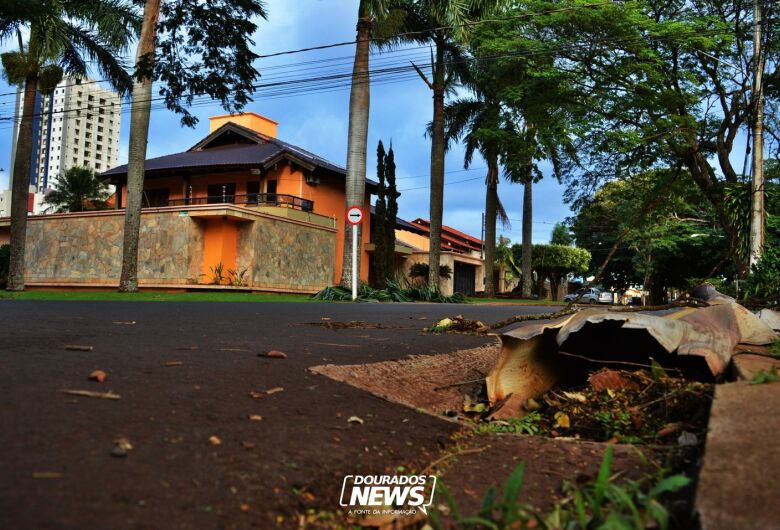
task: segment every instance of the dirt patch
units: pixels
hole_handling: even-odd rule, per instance
[[[369,392],[390,401],[438,415],[451,411],[458,411],[462,409],[464,395],[476,393],[484,385],[484,377],[495,364],[499,353],[498,344],[439,355],[412,356],[405,360],[350,365],[322,365],[309,368],[312,372],[323,375]]]

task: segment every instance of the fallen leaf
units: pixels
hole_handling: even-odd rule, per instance
[[[250,508],[250,507],[248,504],[244,503],[240,505],[240,511],[244,513],[245,513],[249,512]]]
[[[246,450],[250,450],[254,449],[256,444],[252,442],[246,441],[242,441],[242,447]]]
[[[129,441],[126,437],[121,437],[115,440],[114,441],[115,445],[119,446],[128,451],[132,450],[133,448],[132,444]]]
[[[215,436],[211,436],[210,438],[209,436],[208,442],[212,445],[216,446],[221,445],[222,442],[221,441],[219,437]]]
[[[65,345],[65,350],[74,351],[92,351],[94,346],[77,345]]]
[[[613,390],[627,389],[632,390],[640,390],[640,385],[636,382],[623,375],[618,371],[605,368],[588,376],[588,380],[592,388],[596,391],[607,390],[611,398],[615,396]]]
[[[88,378],[89,380],[93,380],[98,382],[101,383],[105,381],[107,377],[107,375],[104,371],[100,370],[95,370],[90,374]]]
[[[283,387],[276,387],[268,390],[262,391],[253,391],[255,390],[249,392],[249,396],[254,399],[260,398],[280,392],[284,391]]]
[[[283,352],[276,350],[272,350],[265,353],[264,356],[270,358],[274,358],[285,359],[287,358],[287,354]]]
[[[480,413],[487,409],[485,403],[472,403],[470,396],[466,395],[464,397],[463,412],[473,412]]]
[[[70,395],[74,395],[78,396],[113,400],[117,400],[121,399],[121,396],[110,391],[106,392],[97,392],[85,390],[62,390],[62,393]]]
[[[675,433],[681,429],[682,425],[679,421],[675,423],[671,423],[667,424],[660,429],[655,436],[658,438],[663,438]]]
[[[352,416],[347,419],[348,423],[353,423],[364,424],[364,420],[357,416]]]
[[[61,473],[55,472],[33,472],[32,477],[36,479],[58,479],[62,477]]]
[[[541,404],[536,401],[536,400],[532,398],[528,398],[523,405],[523,407],[525,410],[530,412],[540,410],[541,408]]]
[[[564,428],[570,428],[570,417],[565,413],[560,411],[555,413],[554,417],[556,421],[557,426]]]
[[[581,403],[586,403],[587,399],[585,395],[581,393],[577,392],[572,392],[562,391],[563,395],[568,399],[573,401],[577,401]]]
[[[251,421],[262,421],[262,416],[256,414],[252,414],[248,416],[248,419]]]

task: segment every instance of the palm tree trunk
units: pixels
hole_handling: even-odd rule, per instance
[[[431,156],[430,195],[429,272],[429,281],[431,285],[439,286],[439,277],[441,246],[441,236],[443,217],[443,209],[445,150],[446,146],[444,114],[445,82],[444,47],[442,38],[436,38],[436,58],[433,77],[433,111]]]
[[[152,87],[152,78],[146,75],[135,81],[133,88],[131,110],[131,123],[129,143],[126,210],[124,230],[122,266],[119,287],[119,292],[138,292],[138,253],[145,163],[151,107]],[[145,57],[155,53],[157,27],[160,11],[160,0],[145,0],[143,23],[136,56],[136,66]]]
[[[491,157],[488,161],[488,170],[486,192],[485,219],[485,237],[484,244],[485,254],[484,259],[485,281],[485,295],[491,297],[495,295],[494,275],[494,271],[496,240],[496,226],[498,195],[497,191],[498,181],[498,171],[497,160]]]
[[[361,1],[357,26],[357,39],[351,85],[349,116],[345,211],[352,206],[359,206],[363,209],[365,217],[370,217],[365,204],[365,185],[368,129],[370,102],[369,55],[371,27],[371,20],[366,11],[365,2]],[[352,289],[352,227],[344,220],[344,241],[341,284],[347,288]],[[358,245],[357,266],[359,279],[361,264],[362,244],[362,222],[357,231]]]
[[[522,277],[522,296],[530,299],[533,286],[532,267],[532,227],[533,223],[532,200],[532,181],[529,175],[524,184],[522,226],[522,255],[521,259]]]
[[[34,114],[38,80],[37,74],[32,74],[25,79],[23,112],[17,142],[13,172],[11,207],[10,250],[10,257],[7,290],[12,291],[24,291],[24,265],[31,165],[33,153],[33,126],[35,118]]]

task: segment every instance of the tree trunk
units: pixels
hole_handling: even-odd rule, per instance
[[[494,271],[496,240],[496,226],[498,195],[497,191],[498,181],[498,169],[496,157],[492,157],[488,162],[488,170],[486,192],[485,219],[485,237],[484,244],[485,254],[484,259],[485,281],[485,296],[491,297],[495,295],[496,286],[494,284]]]
[[[132,96],[128,162],[126,211],[124,229],[122,267],[119,286],[119,292],[138,292],[138,253],[146,152],[151,108],[152,86],[152,78],[145,75],[134,82]],[[143,23],[136,56],[136,67],[142,58],[155,52],[157,27],[160,11],[160,0],[146,0],[144,10]]]
[[[522,251],[521,260],[522,282],[522,297],[526,298],[530,298],[532,294],[533,283],[532,270],[532,232],[533,225],[532,198],[532,188],[533,184],[530,176],[523,184],[524,191],[523,198],[522,233]]]
[[[352,206],[359,206],[363,209],[365,218],[369,218],[370,214],[365,203],[365,185],[368,129],[370,101],[369,54],[371,27],[371,18],[367,16],[361,2],[357,27],[357,41],[352,75],[349,111],[348,142],[345,210]],[[352,289],[352,228],[344,219],[344,245],[342,257],[342,271],[341,284],[348,289]],[[362,249],[360,243],[358,247],[357,266],[359,280]],[[362,222],[357,229],[358,242],[362,242]]]
[[[23,112],[18,135],[13,172],[11,207],[10,250],[10,257],[7,290],[12,291],[24,291],[24,265],[31,165],[33,153],[33,128],[38,79],[37,75],[30,75],[25,79]]]
[[[430,207],[429,258],[429,283],[438,287],[439,281],[441,246],[441,236],[443,217],[443,208],[445,151],[446,147],[444,114],[445,82],[444,45],[440,38],[436,40],[436,56],[434,76],[432,85],[433,93],[433,122],[431,141]]]
[[[762,32],[762,11],[760,1],[754,0],[754,72],[753,95],[754,117],[753,124],[752,173],[750,227],[750,243],[749,266],[754,266],[759,262],[763,253],[765,238],[765,198],[763,164],[764,147],[763,134],[764,109],[763,88],[764,54],[761,50]]]

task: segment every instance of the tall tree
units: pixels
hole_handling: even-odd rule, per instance
[[[386,154],[383,144],[380,140],[377,150],[377,177],[379,181],[374,219],[372,226],[375,246],[374,259],[374,275],[377,286],[382,289],[394,273],[395,240],[395,230],[398,207],[397,200],[400,194],[397,190],[396,183],[394,155],[392,145]]]
[[[507,115],[501,103],[491,92],[492,83],[490,79],[481,76],[478,67],[472,67],[467,84],[474,96],[459,98],[445,106],[445,135],[448,142],[461,140],[465,143],[464,160],[464,168],[468,169],[472,162],[474,153],[478,151],[487,164],[486,180],[484,253],[485,271],[485,296],[494,296],[496,288],[494,281],[494,266],[496,259],[496,223],[499,219],[505,228],[509,225],[508,217],[498,195],[498,186],[502,162],[508,153],[517,148],[519,137],[511,117]]]
[[[401,32],[395,39],[397,43],[414,42],[424,45],[432,45],[430,79],[420,67],[415,66],[418,73],[433,94],[433,115],[431,131],[430,190],[430,225],[429,284],[438,285],[441,248],[441,233],[443,213],[444,179],[446,142],[445,127],[445,94],[454,84],[466,64],[460,44],[465,41],[474,22],[484,19],[504,4],[504,0],[416,0],[409,3]]]
[[[561,223],[556,223],[553,228],[551,235],[550,243],[554,245],[572,246],[574,243],[574,238],[567,226]]]
[[[388,272],[385,267],[386,261],[384,258],[387,226],[386,222],[387,206],[386,181],[386,154],[383,143],[380,139],[377,148],[377,171],[376,175],[379,183],[377,187],[377,199],[375,205],[375,209],[374,218],[372,224],[373,237],[375,245],[374,258],[374,277],[377,288],[382,288],[385,284]]]
[[[546,36],[537,30],[532,17],[527,16],[532,7],[517,3],[496,21],[476,27],[470,37],[469,48],[477,63],[482,85],[488,89],[492,99],[499,101],[504,114],[509,116],[503,120],[513,123],[513,140],[508,144],[512,148],[504,151],[503,164],[510,180],[523,185],[522,252],[522,274],[521,291],[523,296],[530,297],[532,289],[532,266],[533,184],[543,177],[538,164],[547,159],[552,162],[554,176],[559,179],[577,162],[577,155],[571,136],[571,127],[575,114],[569,103],[573,86],[571,76],[561,71],[555,63],[556,55],[544,49]]]
[[[0,14],[0,42],[16,36],[19,44],[19,51],[2,54],[4,74],[10,84],[23,87],[24,101],[14,160],[11,208],[11,242],[8,290],[23,290],[28,200],[33,152],[33,122],[41,117],[34,113],[37,93],[46,94],[51,92],[66,74],[73,77],[85,77],[88,73],[88,62],[121,93],[129,91],[131,80],[120,59],[135,33],[138,21],[131,4],[120,0],[105,1],[95,0],[34,0],[20,10],[14,7],[4,8]],[[22,27],[29,30],[28,43],[24,46],[21,34]]]
[[[702,194],[709,201],[733,251],[748,234],[738,231],[729,218],[724,199],[724,190],[746,177],[733,156],[740,134],[746,133],[757,108],[758,98],[750,97],[752,81],[752,3],[715,0],[704,2],[667,2],[663,0],[639,0],[634,2],[588,9],[573,9],[535,18],[535,22],[555,48],[560,67],[578,75],[580,90],[576,97],[585,113],[578,135],[579,149],[583,156],[584,171],[571,175],[566,198],[571,202],[585,201],[600,184],[609,179],[627,179],[633,174],[656,168],[682,166],[688,171]],[[780,59],[780,50],[771,46],[765,56],[768,71],[773,71]],[[744,272],[747,266],[744,259],[737,257],[738,268]],[[773,108],[772,93],[767,90],[767,108]],[[551,2],[544,5],[554,8],[560,4]]]
[[[128,188],[123,245],[122,267],[119,285],[120,292],[134,292],[138,290],[138,252],[147,138],[150,118],[153,81],[161,81],[159,92],[169,109],[182,115],[182,125],[193,126],[199,121],[187,110],[196,96],[207,95],[219,101],[227,112],[239,111],[251,98],[254,82],[259,74],[252,64],[257,57],[249,48],[253,43],[251,37],[257,28],[256,18],[267,18],[262,0],[213,0],[205,4],[198,0],[145,0],[143,22],[137,50],[132,100],[127,183]]]

